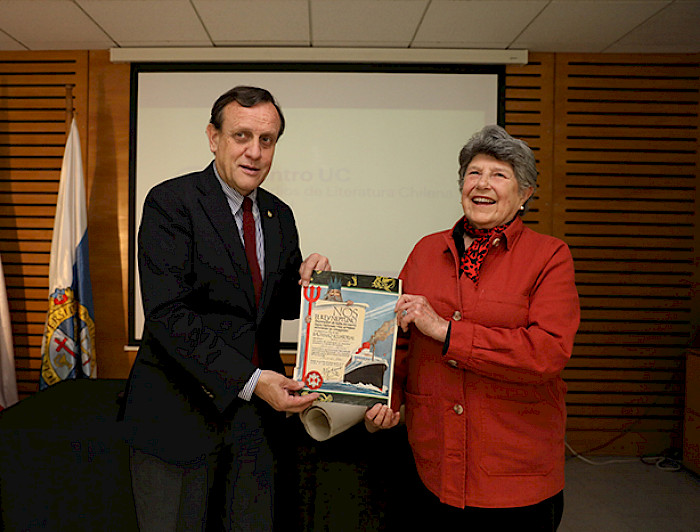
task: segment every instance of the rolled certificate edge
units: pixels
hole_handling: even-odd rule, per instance
[[[342,403],[320,403],[313,405],[300,414],[301,420],[308,434],[314,439],[318,441],[324,441],[348,429],[363,420],[367,407],[359,405],[346,404]]]

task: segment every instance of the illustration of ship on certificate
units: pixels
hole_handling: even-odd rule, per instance
[[[397,329],[394,309],[401,292],[401,281],[397,278],[329,271],[315,271],[312,276],[310,285],[302,288],[300,323],[297,355],[294,378],[304,382],[306,392],[319,392],[323,401],[371,406],[377,403],[388,404],[391,396]]]

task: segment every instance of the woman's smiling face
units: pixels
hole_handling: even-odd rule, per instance
[[[513,169],[510,163],[504,162],[485,154],[477,154],[469,163],[465,173],[462,191],[462,206],[467,220],[475,227],[483,229],[490,229],[506,223],[513,219],[520,208],[534,191],[531,187],[521,191]]]

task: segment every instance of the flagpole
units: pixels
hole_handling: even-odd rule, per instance
[[[75,85],[73,84],[65,84],[66,94],[66,102],[65,100],[66,116],[65,122],[66,140],[70,133],[72,121],[74,114],[74,109],[73,96],[72,92]]]

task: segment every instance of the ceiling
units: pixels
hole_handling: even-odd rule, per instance
[[[0,50],[65,50],[156,47],[177,48],[250,47],[467,49],[526,50],[534,52],[627,53],[700,53],[700,0],[0,0]]]

